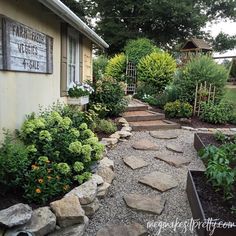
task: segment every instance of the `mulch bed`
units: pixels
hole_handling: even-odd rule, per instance
[[[204,174],[200,175],[196,173],[192,173],[197,192],[199,196],[206,218],[210,218],[217,219],[221,220],[225,222],[236,222],[236,216],[235,212],[232,212],[232,205],[235,209],[236,207],[236,197],[227,202],[223,201],[223,193],[219,191],[220,192],[215,192],[212,187],[207,181],[207,179]],[[235,185],[234,196],[236,196],[236,187]]]
[[[207,133],[198,133],[198,135],[205,146],[212,145],[216,146],[218,147],[222,145],[222,143],[216,140],[213,134]]]

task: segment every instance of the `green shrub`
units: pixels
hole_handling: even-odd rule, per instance
[[[159,50],[154,44],[152,41],[146,38],[141,38],[137,39],[128,41],[125,47],[124,48],[125,53],[129,61],[137,65],[140,59],[145,56],[150,54],[155,51],[157,51]]]
[[[107,134],[111,134],[117,131],[117,127],[115,123],[111,120],[100,119],[97,125],[96,131],[99,132],[103,132]]]
[[[223,66],[216,63],[211,57],[204,56],[194,58],[186,64],[183,68],[178,71],[177,76],[174,82],[174,85],[178,91],[178,95],[180,100],[186,101],[192,104],[194,103],[195,93],[196,84],[202,82],[203,84],[206,80],[207,85],[211,84],[216,87],[216,99],[219,100],[221,99],[224,93],[224,87],[228,77],[227,71]]]
[[[126,57],[124,53],[121,53],[114,56],[114,57],[109,60],[105,70],[105,73],[106,77],[111,77],[117,80],[118,81],[125,81],[125,77],[126,63]]]
[[[174,117],[179,118],[189,118],[192,114],[192,107],[189,103],[185,102],[181,102],[178,100],[174,101],[176,102],[168,102],[164,107],[165,114],[169,117],[174,118]]]
[[[106,116],[116,116],[123,112],[124,112],[125,109],[127,105],[127,101],[125,98],[125,85],[123,82],[119,82],[115,79],[111,78],[107,77],[109,78],[104,78],[98,81],[94,84],[95,92],[91,97],[91,101],[94,105],[98,103],[103,105],[107,110],[105,117]]]
[[[0,183],[4,184],[7,188],[13,187],[17,187],[22,184],[23,181],[24,183],[24,176],[26,172],[29,167],[31,162],[29,158],[28,151],[25,146],[25,145],[18,141],[20,140],[14,140],[13,136],[8,133],[6,133],[5,139],[0,149]]]
[[[23,182],[24,196],[29,202],[33,202],[41,204],[42,203],[46,203],[50,199],[59,195],[60,194],[68,192],[70,190],[72,182],[70,167],[65,163],[60,163],[58,164],[50,162],[47,157],[39,157],[38,161],[33,164],[30,171],[25,174],[27,179]],[[69,171],[65,171],[67,167]]]
[[[98,58],[93,59],[93,79],[94,77],[96,81],[97,80],[103,78],[105,73],[105,69],[108,63],[108,59],[105,55],[101,55],[97,57]]]
[[[218,103],[220,104],[215,104],[211,102],[208,103],[204,102],[206,103],[202,103],[201,107],[202,111],[200,115],[200,119],[206,122],[214,124],[224,124],[230,121],[230,120],[232,116],[233,107],[231,104],[224,102]]]
[[[160,92],[164,91],[165,87],[172,81],[176,67],[176,63],[174,59],[167,53],[161,52],[154,52],[140,60],[138,64],[138,80],[145,82],[145,84],[151,84],[156,90],[156,91]]]

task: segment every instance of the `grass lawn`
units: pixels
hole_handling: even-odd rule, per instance
[[[226,89],[225,100],[226,100],[234,104],[234,109],[236,112],[236,86],[234,87],[227,87]]]

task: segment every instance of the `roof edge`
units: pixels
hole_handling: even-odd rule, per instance
[[[108,48],[109,46],[106,42],[91,29],[72,11],[65,5],[60,1],[58,0],[37,0],[40,2],[62,19],[66,22],[68,23],[76,29],[78,30],[88,37],[89,39],[100,47],[103,48]]]

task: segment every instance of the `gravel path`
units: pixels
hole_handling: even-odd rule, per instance
[[[204,167],[201,161],[197,158],[197,154],[193,146],[193,132],[179,129],[180,130],[175,130],[179,136],[177,139],[167,140],[163,140],[154,138],[149,135],[149,132],[133,132],[133,136],[127,141],[121,142],[113,149],[108,152],[107,157],[115,161],[115,168],[116,178],[113,182],[108,194],[104,199],[100,201],[100,208],[90,221],[85,234],[87,236],[94,236],[99,229],[109,223],[120,224],[127,224],[133,222],[139,223],[146,227],[148,222],[156,222],[156,225],[162,221],[168,223],[177,221],[181,222],[182,221],[190,220],[192,216],[185,189],[187,173],[187,169],[203,170]],[[166,200],[165,208],[160,216],[142,212],[138,212],[127,207],[123,199],[123,196],[130,193],[137,193],[152,196],[161,194]],[[156,170],[159,170],[173,176],[179,183],[178,187],[162,193],[138,182],[139,178]],[[156,159],[155,157],[157,153],[169,153],[173,155],[188,157],[192,158],[191,163],[187,166],[176,168],[162,161]],[[150,236],[158,235],[165,236],[174,236],[181,235],[192,236],[197,234],[188,230],[185,234],[182,227],[175,230],[170,228],[163,229],[159,235],[158,233],[159,227],[151,227],[147,230]],[[133,170],[124,164],[122,157],[127,156],[128,155],[133,155],[141,157],[150,164],[149,165],[140,169]],[[147,151],[135,150],[132,148],[132,144],[141,139],[147,139],[159,145],[160,149],[159,151]],[[180,145],[184,149],[184,154],[174,154],[173,152],[166,150],[165,145],[168,143]]]

